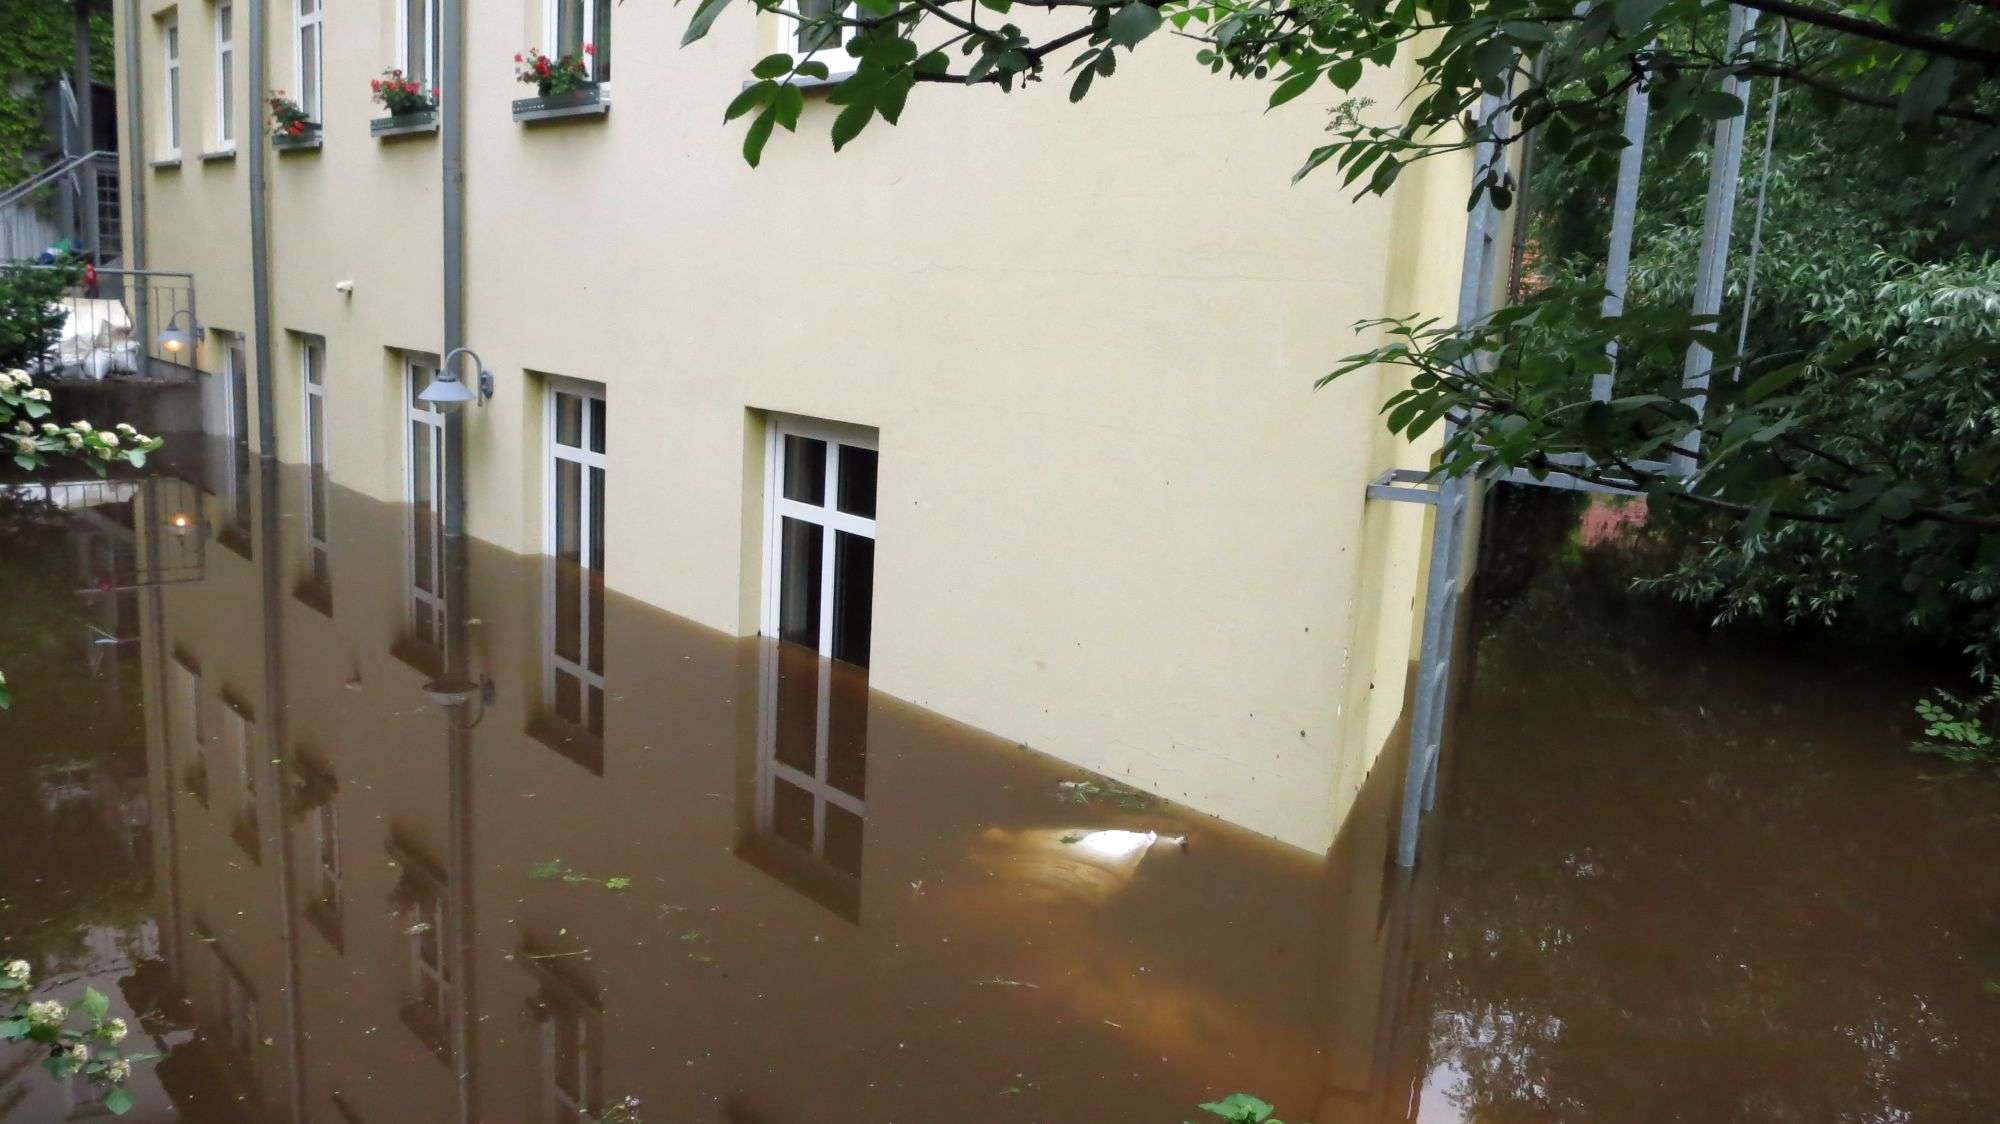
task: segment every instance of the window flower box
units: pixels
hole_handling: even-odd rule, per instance
[[[370,121],[370,134],[378,138],[437,132],[437,87],[426,88],[420,83],[404,75],[401,70],[392,68],[370,82],[372,99],[383,107],[389,115]]]
[[[317,150],[322,147],[322,137],[319,125],[314,122],[296,130],[273,135],[272,142],[273,148],[279,151]]]
[[[533,122],[571,117],[596,116],[607,113],[610,102],[608,89],[591,79],[590,59],[596,53],[592,44],[584,43],[581,55],[566,55],[553,59],[534,49],[514,57],[518,66],[517,81],[537,87],[537,97],[514,100],[512,108],[514,119],[519,122]]]
[[[438,132],[438,111],[434,108],[395,114],[371,120],[370,125],[371,137],[385,138],[418,134],[434,133]]]
[[[274,148],[280,151],[316,149],[322,147],[320,123],[311,120],[300,106],[280,92],[275,92],[268,100],[271,116],[271,135]]]

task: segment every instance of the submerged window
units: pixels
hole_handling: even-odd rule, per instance
[[[453,974],[450,967],[448,936],[447,879],[441,868],[399,838],[392,836],[389,846],[390,857],[401,873],[393,894],[398,911],[397,921],[407,943],[407,998],[400,1011],[404,1024],[430,1048],[440,1060],[450,1062],[452,1047],[450,1033],[453,1005]]]
[[[410,634],[419,643],[441,652],[446,633],[442,511],[444,496],[443,414],[433,405],[417,397],[435,374],[435,364],[412,358],[406,369],[407,499],[409,506],[409,537],[405,573]]]
[[[872,605],[878,455],[872,437],[859,430],[782,419],[773,423],[772,467],[766,547],[765,633],[864,668],[868,666],[872,637]]]
[[[756,803],[756,833],[772,848],[762,855],[777,875],[851,919],[858,917],[858,886],[863,851],[868,698],[866,669],[870,659],[878,456],[873,434],[857,429],[781,418],[771,426],[764,633],[779,640],[761,655]],[[809,859],[807,872],[777,851]]]
[[[572,1002],[547,1002],[541,1028],[542,1077],[545,1095],[544,1118],[556,1124],[594,1118],[595,1091],[592,1086],[591,1068],[596,1050],[591,1013]]]
[[[220,448],[224,462],[216,491],[224,496],[226,513],[219,539],[227,547],[248,559],[253,553],[251,533],[252,505],[248,363],[242,336],[232,333],[225,336],[222,351],[222,403],[227,431]]]
[[[604,724],[604,606],[606,443],[606,400],[602,386],[566,380],[550,380],[546,407],[550,453],[548,484],[549,504],[548,550],[553,559],[545,569],[544,610],[544,705],[551,716],[601,738]]]
[[[313,829],[315,864],[315,902],[336,924],[341,915],[342,896],[341,891],[340,835],[337,805],[330,799],[313,810]]]
[[[302,340],[301,353],[305,447],[307,462],[305,520],[306,564],[307,580],[315,597],[310,600],[324,611],[330,611],[331,603],[328,521],[327,433],[325,369],[326,365],[324,341],[309,337]]]
[[[309,120],[321,123],[323,106],[323,17],[322,0],[297,0],[296,12],[295,62],[298,79],[298,104]]]
[[[205,803],[207,796],[207,757],[201,699],[202,681],[200,672],[179,657],[169,663],[172,688],[170,700],[171,734],[168,748],[170,763],[180,768],[186,787]]]
[[[592,81],[603,83],[611,81],[611,0],[545,0],[545,37],[548,53],[554,56],[572,55],[583,59]]]

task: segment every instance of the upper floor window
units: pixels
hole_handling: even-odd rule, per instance
[[[797,21],[791,30],[794,53],[802,57],[810,55],[815,61],[822,62],[835,74],[850,72],[855,68],[855,62],[845,49],[845,45],[853,36],[856,29],[842,25],[818,25]],[[799,0],[798,9],[801,16],[810,19],[853,14],[852,5],[845,0]]]
[[[548,53],[557,57],[571,55],[583,59],[593,81],[602,83],[611,81],[611,0],[545,0],[545,39],[549,44]]]
[[[234,148],[233,79],[234,46],[233,31],[233,4],[221,3],[215,8],[215,111],[216,143],[219,150]]]
[[[180,66],[180,42],[177,16],[169,15],[162,24],[162,39],[164,55],[164,133],[167,158],[177,158],[181,155],[180,114],[181,71]]]
[[[440,69],[438,40],[439,0],[398,0],[398,66],[406,77],[415,81],[427,91],[439,84]]]
[[[323,0],[296,0],[295,71],[298,77],[298,105],[312,122],[323,122],[323,35],[322,30]]]

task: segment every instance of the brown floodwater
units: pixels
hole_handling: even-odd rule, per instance
[[[1906,755],[1908,702],[1924,679],[1899,661],[1705,633],[1608,592],[1583,563],[1545,565],[1481,618],[1435,829],[1414,877],[1388,863],[1398,764],[1385,756],[1331,855],[1308,854],[1208,817],[868,691],[858,672],[766,641],[728,637],[601,590],[549,562],[475,545],[434,555],[413,511],[253,465],[213,481],[56,490],[62,512],[6,505],[0,657],[18,700],[0,719],[0,788],[10,813],[0,872],[0,956],[27,956],[58,997],[95,983],[166,1058],[139,1069],[132,1119],[167,1121],[559,1121],[598,1116],[628,1097],[647,1124],[1174,1124],[1226,1092],[1255,1091],[1292,1124],[1403,1121],[1966,1121],[1993,1119],[2000,1074],[2000,785]],[[91,1112],[89,1089],[57,1086],[24,1054],[0,1053],[0,1120],[56,1121]],[[424,685],[463,672],[465,689],[442,707]]]

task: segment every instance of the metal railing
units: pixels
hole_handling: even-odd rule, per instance
[[[158,476],[135,479],[76,480],[10,484],[0,487],[14,502],[45,503],[66,513],[75,589],[78,593],[98,594],[202,580],[205,574],[205,546],[210,534],[198,486],[177,477]]]
[[[50,248],[64,245],[102,260],[119,254],[117,239],[106,241],[102,205],[107,198],[113,202],[114,219],[118,177],[117,153],[94,151],[63,158],[24,181],[0,192],[0,261],[31,261]],[[95,228],[89,220],[92,214],[98,214]]]
[[[196,355],[202,341],[193,274],[180,271],[101,269],[91,274],[94,278],[69,287],[57,302],[65,316],[57,343],[34,365],[38,379],[55,382],[70,381],[129,380],[168,382],[191,382],[197,371]]]

